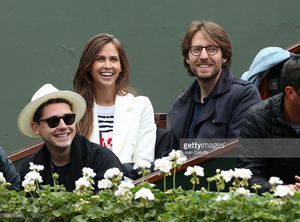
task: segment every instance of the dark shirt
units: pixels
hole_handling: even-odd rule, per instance
[[[71,160],[67,176],[68,176],[68,180],[65,178],[61,178],[62,181],[67,191],[73,191],[75,188],[75,183],[82,175],[82,171],[83,167],[88,167],[93,169],[96,174],[94,178],[95,184],[95,190],[97,190],[98,181],[104,178],[104,174],[108,169],[113,168],[118,168],[122,172],[124,171],[121,163],[117,157],[112,151],[97,144],[91,142],[81,135],[77,134],[74,139],[71,145]],[[44,145],[40,151],[32,156],[26,159],[22,165],[20,175],[23,182],[25,176],[29,171],[29,162],[33,162],[35,164],[42,165],[44,166],[44,170],[40,172],[43,179],[43,184],[48,184],[53,185],[53,181],[50,164],[51,156],[46,145]]]
[[[198,86],[195,90],[194,97],[194,109],[191,120],[190,127],[188,133],[188,137],[186,138],[197,138],[197,133],[199,132],[201,125],[201,120],[205,114],[204,115],[203,110],[205,110],[205,105],[206,105],[209,98],[207,97],[204,98],[202,103],[200,100],[201,96],[200,88]]]
[[[71,167],[71,162],[63,166],[56,166],[51,160],[50,163],[50,167],[52,176],[55,173],[57,173],[59,177],[58,178],[58,184],[67,184],[69,177],[68,178],[69,173],[70,165]]]

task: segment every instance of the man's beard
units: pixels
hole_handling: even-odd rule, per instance
[[[196,75],[194,76],[198,79],[197,80],[203,83],[206,83],[211,82],[219,78],[220,75],[219,75],[221,72],[221,70],[216,71],[215,69],[210,76],[200,76],[200,77]]]

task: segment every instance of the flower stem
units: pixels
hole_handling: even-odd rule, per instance
[[[164,174],[164,192],[166,192],[166,174]]]
[[[173,189],[176,189],[176,179],[175,181],[176,176],[175,178],[176,172],[176,167],[174,167],[173,176]]]

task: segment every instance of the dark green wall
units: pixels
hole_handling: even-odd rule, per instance
[[[83,1],[63,0],[44,1],[40,0],[25,1],[9,0],[3,0],[0,4],[0,25],[1,29],[0,54],[1,73],[0,90],[1,111],[0,120],[0,143],[8,153],[36,142],[21,135],[17,128],[17,120],[18,114],[34,93],[42,84],[50,82],[59,88],[72,89],[71,83],[83,46],[88,38],[99,32],[107,32],[115,34],[123,43],[127,51],[132,68],[131,83],[142,94],[148,96],[151,100],[156,112],[167,112],[178,93],[189,84],[192,80],[186,73],[181,62],[180,45],[187,26],[192,20],[201,19],[213,20],[222,25],[228,33],[232,42],[233,52],[232,70],[236,76],[240,76],[247,68],[258,51],[263,47],[272,46],[286,47],[300,40],[299,0],[271,0],[253,0],[249,1],[237,0],[209,0],[205,1],[195,0],[90,0]]]

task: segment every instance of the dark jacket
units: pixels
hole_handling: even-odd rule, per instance
[[[96,174],[94,179],[95,183],[95,189],[97,189],[98,180],[104,179],[104,174],[108,169],[116,167],[123,171],[123,168],[121,163],[114,153],[110,150],[99,145],[91,142],[81,135],[77,134],[74,139],[71,145],[71,164],[69,169],[69,173],[65,186],[67,191],[73,191],[75,188],[75,181],[82,177],[82,171],[83,167],[88,167],[93,169]],[[44,145],[40,151],[32,156],[26,159],[23,164],[20,173],[20,175],[23,182],[25,176],[29,171],[29,162],[33,162],[34,164],[43,165],[44,169],[41,173],[43,180],[43,184],[48,184],[53,185],[53,182],[50,164],[51,159],[50,154],[46,145]]]
[[[242,120],[247,110],[253,105],[261,101],[259,92],[257,90],[250,82],[234,78],[232,74],[223,70],[219,80],[215,87],[209,96],[202,112],[202,117],[196,125],[198,130],[197,134],[197,138],[237,138],[239,135],[239,131]],[[190,87],[185,90],[179,97],[173,105],[173,109],[169,112],[168,116],[171,126],[171,147],[175,149],[179,149],[180,138],[187,138],[189,129],[193,115],[195,104],[194,96],[195,90],[199,85],[197,81],[195,80]]]
[[[300,136],[296,132],[283,118],[283,107],[284,97],[282,93],[280,93],[252,107],[249,111],[241,128],[241,138],[299,138]],[[271,158],[276,155],[269,155],[269,158],[251,158],[241,158],[237,160],[237,166],[241,168],[247,168],[252,171],[253,175],[250,181],[252,185],[255,183],[262,186],[261,192],[269,191],[271,187],[268,181],[272,175],[278,177],[286,184],[293,184],[296,182],[294,176],[296,175],[300,175],[299,158]],[[283,146],[279,144],[271,144],[259,147],[262,149],[273,149],[267,153],[271,154],[274,153],[278,156],[278,149],[282,149],[286,152],[287,146]],[[251,149],[251,147],[246,147],[243,149]],[[277,140],[269,140],[272,141],[279,141]],[[288,156],[288,153],[284,154]],[[299,148],[298,144],[297,148]]]
[[[12,189],[19,190],[20,188],[20,179],[19,175],[16,170],[12,162],[8,159],[7,158],[6,154],[2,147],[0,147],[0,172],[2,172],[4,177],[6,180],[7,183],[8,181],[11,185],[7,188]]]

